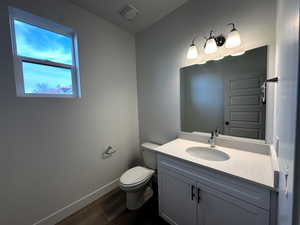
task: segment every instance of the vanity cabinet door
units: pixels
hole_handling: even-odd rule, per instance
[[[221,191],[217,191],[212,188],[202,184],[198,183],[197,196],[199,200],[197,218],[197,225],[262,225],[269,225],[269,212],[265,210],[233,197],[227,194],[222,193]]]
[[[158,174],[159,188],[159,208],[160,216],[164,218],[168,222],[172,225],[196,225],[197,217],[196,212],[197,214],[197,191],[196,182],[189,178],[166,169],[164,169],[161,167]]]

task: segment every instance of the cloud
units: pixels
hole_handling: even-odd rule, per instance
[[[17,48],[18,54],[23,56],[40,59],[47,60],[67,64],[72,64],[72,55],[70,47],[69,38],[31,25],[19,21],[15,21],[16,35]]]

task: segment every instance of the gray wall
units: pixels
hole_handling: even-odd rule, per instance
[[[265,81],[267,72],[267,47],[261,47],[246,52],[246,53],[240,56],[228,57],[219,61],[210,61],[202,65],[196,65],[185,67],[180,70],[180,95],[181,99],[180,103],[181,111],[181,130],[187,132],[199,131],[202,132],[210,132],[217,128],[219,128],[222,133],[224,132],[225,112],[224,103],[226,95],[229,91],[225,87],[225,80],[233,76],[243,77],[244,76],[254,75],[261,76]],[[263,119],[266,117],[263,114]],[[263,133],[263,139],[265,138]]]
[[[207,35],[211,28],[217,32],[228,33],[228,27],[225,25],[229,22],[236,22],[241,33],[243,44],[243,48],[249,49],[265,45],[269,45],[268,59],[268,76],[274,76],[275,34],[276,8],[276,0],[263,0],[243,1],[235,0],[223,1],[215,0],[205,1],[191,0],[168,16],[145,31],[138,34],[136,40],[137,58],[139,120],[141,141],[148,140],[160,143],[163,143],[174,138],[180,129],[180,90],[179,86],[180,74],[180,67],[184,66],[190,63],[186,58],[186,53],[192,38],[197,34],[201,37],[195,42],[199,47],[203,45],[202,36]],[[267,108],[267,139],[271,140],[273,136],[273,104],[269,104],[270,108]],[[268,99],[273,103],[273,95],[271,92]]]
[[[294,189],[294,166],[296,146],[296,137],[300,137],[298,132],[296,135],[297,105],[299,74],[299,12],[300,0],[291,0],[287,1],[283,0],[278,0],[277,36],[276,48],[277,52],[276,59],[276,72],[279,76],[277,100],[277,112],[276,135],[279,139],[279,146],[278,153],[280,174],[279,187],[279,202],[278,225],[295,225],[297,221],[292,222],[293,205],[294,191],[298,193],[295,197],[299,196],[299,189]],[[299,211],[297,211],[294,216],[299,218]],[[285,175],[288,174],[287,182],[285,180]],[[286,183],[287,185],[287,195],[285,194],[286,188]],[[299,164],[295,167],[299,169]],[[296,201],[295,203],[300,203]]]
[[[59,0],[45,1],[34,1],[14,0],[10,1],[0,0],[0,22],[1,26],[0,45],[0,152],[0,224],[11,225],[20,224],[24,225],[33,223],[43,218],[118,178],[138,156],[138,128],[135,47],[134,37],[130,34],[107,22],[75,6]],[[23,98],[16,97],[13,69],[8,18],[8,5],[14,6],[73,28],[78,32],[82,99]],[[102,160],[101,153],[107,145],[113,145],[118,152],[110,159]]]
[[[211,61],[204,65],[195,65],[183,68],[181,71],[180,88],[180,94],[181,102],[180,100],[181,116],[181,130],[187,132],[199,131],[202,132],[210,132],[217,128],[222,129],[219,131],[223,132],[224,114],[224,84],[222,75],[219,70],[218,62]]]

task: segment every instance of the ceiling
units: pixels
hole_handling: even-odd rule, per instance
[[[125,0],[68,0],[75,4],[95,14],[102,17],[111,22],[125,29],[130,32],[135,33],[139,32],[145,29],[164,17],[188,1],[189,0]],[[124,19],[119,13],[120,9],[129,3],[130,3],[136,7],[139,11],[139,15],[137,16],[135,20],[130,22]]]

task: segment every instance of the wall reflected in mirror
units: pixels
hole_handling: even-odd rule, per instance
[[[218,61],[210,61],[205,64],[188,66],[181,69],[180,81],[181,113],[181,130],[185,132],[210,132],[218,128],[222,134],[226,135],[258,139],[265,139],[266,106],[262,101],[262,86],[267,77],[267,46],[258,48],[253,49],[240,56],[230,56]]]

